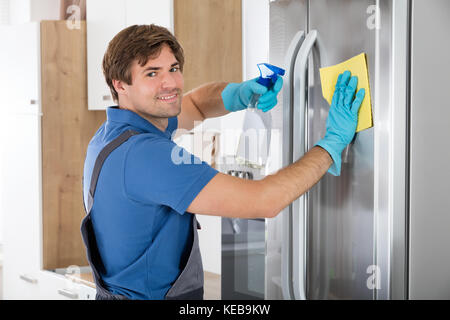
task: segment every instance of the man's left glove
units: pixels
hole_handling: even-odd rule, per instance
[[[361,88],[355,95],[358,79],[356,76],[351,77],[351,73],[348,70],[338,76],[333,96],[326,123],[326,130],[325,137],[317,142],[316,145],[321,147],[329,153],[333,162],[328,172],[335,176],[339,176],[341,169],[341,156],[342,152],[354,137],[358,121],[358,113],[365,95],[365,89]]]
[[[232,112],[242,110],[247,108],[254,93],[261,95],[257,104],[257,108],[262,110],[264,112],[271,110],[277,103],[277,96],[283,85],[283,80],[281,76],[278,76],[277,80],[273,86],[269,89],[255,81],[259,78],[255,78],[241,83],[231,83],[226,86],[221,95],[224,105],[227,110]]]

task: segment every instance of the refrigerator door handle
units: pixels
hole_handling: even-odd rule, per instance
[[[295,61],[299,50],[305,38],[304,31],[298,31],[293,38],[289,46],[285,56],[284,66],[286,70],[285,79],[286,84],[283,89],[283,123],[285,124],[283,127],[283,167],[289,166],[292,162],[292,147],[293,127],[292,123],[293,115],[293,94],[295,90],[293,80],[295,75],[294,70]],[[283,298],[289,300],[294,298],[292,282],[292,221],[292,206],[288,205],[284,210],[282,214],[282,228],[283,232],[282,237],[281,260],[281,283]]]
[[[306,36],[300,49],[295,63],[294,94],[294,105],[299,107],[294,109],[293,120],[293,157],[292,161],[296,161],[303,156],[307,149],[308,144],[307,127],[307,109],[306,105],[307,93],[307,72],[308,58],[315,44],[319,52],[320,61],[321,65],[325,65],[325,55],[316,30],[311,30]],[[293,255],[292,260],[294,299],[306,300],[307,266],[308,234],[307,200],[308,194],[307,192],[292,203],[292,223],[293,227],[292,244],[292,249]]]

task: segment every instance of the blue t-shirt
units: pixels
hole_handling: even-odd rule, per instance
[[[114,294],[121,294],[133,299],[162,299],[180,274],[187,261],[193,241],[192,226],[192,214],[186,213],[186,209],[206,184],[217,174],[216,170],[172,142],[172,134],[178,126],[177,117],[169,118],[167,130],[163,132],[148,121],[131,111],[110,107],[107,111],[107,120],[98,130],[89,144],[85,161],[83,184],[84,199],[86,201],[94,164],[98,154],[107,144],[125,131],[130,129],[142,133],[132,137],[111,153],[104,163],[100,173],[95,193],[91,216],[95,235],[100,254],[105,270],[100,270],[101,276],[108,290]],[[184,151],[184,161],[180,161]]]

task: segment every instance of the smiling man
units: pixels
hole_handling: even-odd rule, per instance
[[[166,44],[162,44],[158,56],[154,59],[149,59],[146,64],[142,66],[137,60],[134,60],[131,66],[130,73],[132,81],[128,83],[124,81],[111,78],[113,86],[117,93],[120,108],[132,111],[149,121],[159,129],[164,132],[168,123],[168,118],[175,117],[180,113],[181,109],[182,88],[184,83],[182,74],[180,68],[180,64],[172,53],[172,49]]]
[[[341,152],[354,136],[358,111],[365,93],[360,91],[355,95],[357,79],[346,72],[337,81],[325,137],[302,158],[293,164],[259,181],[246,180],[223,174],[191,155],[191,162],[178,164],[171,160],[172,150],[177,146],[172,140],[172,134],[178,128],[189,130],[194,127],[194,122],[245,109],[254,93],[261,95],[258,104],[259,110],[268,111],[277,104],[277,95],[283,85],[280,77],[270,90],[257,83],[255,79],[239,83],[208,83],[182,96],[184,58],[181,46],[167,29],[153,25],[130,26],[116,35],[109,44],[103,60],[103,69],[106,81],[117,105],[107,108],[107,119],[98,130],[88,146],[84,168],[83,187],[84,202],[87,214],[82,223],[81,230],[97,289],[97,299],[203,299],[203,272],[198,240],[196,214],[246,218],[268,218],[276,216],[282,209],[309,189],[330,169],[332,173],[339,173]]]

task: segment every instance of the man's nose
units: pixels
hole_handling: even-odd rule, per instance
[[[176,87],[176,83],[175,78],[173,74],[174,73],[168,72],[166,73],[164,73],[161,83],[162,88],[172,88]]]

